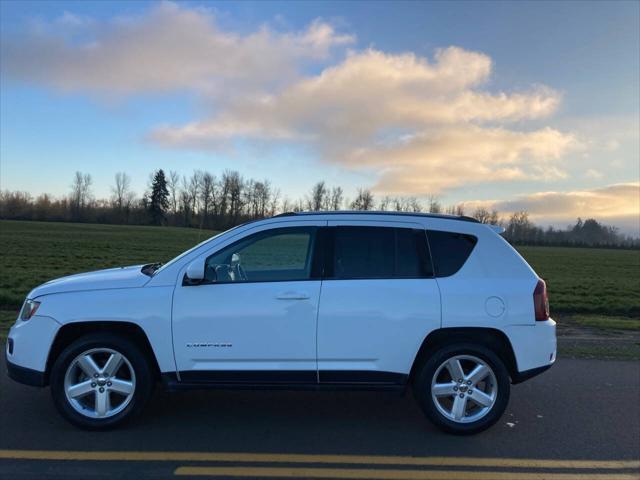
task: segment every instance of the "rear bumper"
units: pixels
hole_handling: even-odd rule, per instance
[[[538,321],[530,325],[514,325],[504,328],[504,332],[507,336],[512,346],[516,361],[517,373],[513,376],[516,378],[528,379],[542,372],[550,367],[555,362],[557,353],[556,328],[556,323],[551,319],[544,321]]]
[[[14,381],[27,385],[41,387],[46,386],[46,379],[45,372],[42,372],[28,368],[23,367],[14,364],[10,362],[6,353],[5,352],[6,360],[7,374]]]
[[[531,369],[524,371],[518,372],[512,375],[512,384],[516,384],[521,383],[534,377],[546,371],[552,367],[553,363],[548,365]]]

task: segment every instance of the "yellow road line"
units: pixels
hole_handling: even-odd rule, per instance
[[[0,450],[0,459],[35,460],[115,461],[158,461],[191,462],[300,463],[324,463],[368,465],[442,466],[469,467],[580,469],[631,469],[640,468],[640,461],[630,460],[566,460],[509,458],[444,457],[440,456],[428,457],[357,455],[276,454],[260,453],[189,452],[164,451],[74,451],[52,450]]]
[[[195,476],[255,477],[348,479],[395,480],[467,480],[471,477],[475,480],[637,480],[638,476],[629,474],[578,474],[541,472],[527,473],[475,471],[471,473],[466,471],[394,470],[354,469],[314,468],[227,467],[208,467],[184,466],[176,469],[174,475]]]

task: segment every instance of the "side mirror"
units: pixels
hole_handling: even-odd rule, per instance
[[[197,259],[189,264],[185,272],[186,278],[190,284],[197,284],[201,282],[205,279],[205,263],[204,259]]]

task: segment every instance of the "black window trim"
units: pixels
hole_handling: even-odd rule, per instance
[[[345,223],[344,225],[332,225],[325,227],[321,227],[321,230],[326,229],[325,241],[328,247],[323,249],[324,256],[322,280],[327,281],[372,280],[402,280],[435,279],[435,269],[434,267],[425,227],[419,225],[411,226],[401,226],[392,224],[386,225],[349,224]],[[424,272],[419,276],[398,276],[400,275],[386,276],[341,278],[335,277],[334,266],[335,244],[335,233],[338,228],[389,228],[394,229],[394,244],[397,251],[397,232],[399,229],[410,230],[416,235],[422,236],[422,244],[425,249],[419,249],[418,255],[421,262],[421,269]],[[396,257],[394,268],[395,272],[397,265],[397,259]]]
[[[207,256],[205,262],[212,256],[217,254],[222,250],[238,244],[255,235],[294,229],[308,229],[312,231],[312,236],[308,252],[311,256],[308,260],[311,266],[309,278],[284,280],[279,279],[271,280],[251,280],[239,282],[203,282],[196,285],[235,284],[239,285],[244,284],[287,282],[365,280],[400,280],[445,278],[454,274],[445,276],[437,274],[431,246],[429,240],[429,229],[419,225],[411,226],[390,224],[386,225],[351,224],[346,223],[342,225],[301,225],[279,226],[275,228],[262,230],[243,237],[227,245]],[[420,276],[404,276],[341,278],[335,277],[333,261],[335,250],[335,233],[338,228],[394,228],[394,242],[397,247],[398,238],[397,229],[411,230],[424,239],[424,249],[419,249],[418,255],[420,259],[423,272]],[[462,268],[475,248],[475,244],[469,255],[458,271]],[[183,280],[183,286],[196,286],[187,282]],[[463,234],[474,238],[477,244],[477,237],[470,234]],[[397,257],[394,266],[394,272],[397,268]],[[442,230],[446,233],[462,233]]]
[[[425,233],[427,240],[427,244],[429,248],[429,254],[431,258],[431,264],[434,276],[434,278],[447,278],[451,277],[455,275],[464,267],[476,248],[478,241],[478,237],[472,234],[447,230],[443,230],[425,229]],[[429,238],[431,232],[445,233],[448,234],[461,235],[469,237],[473,239],[474,244],[469,253],[457,270],[450,274],[446,275],[441,275],[437,272],[437,268]]]
[[[205,264],[213,256],[218,254],[223,250],[235,246],[251,237],[263,234],[271,233],[277,231],[301,229],[309,229],[312,235],[310,244],[307,248],[307,261],[310,266],[309,278],[284,280],[280,279],[270,280],[252,280],[232,282],[225,281],[219,282],[209,282],[205,281],[195,284],[190,284],[186,278],[186,272],[183,279],[182,286],[244,285],[248,284],[265,283],[303,282],[312,281],[318,281],[322,279],[318,272],[315,259],[318,254],[323,252],[318,250],[319,244],[318,240],[320,230],[325,227],[317,225],[293,225],[289,226],[281,226],[274,228],[266,229],[243,236],[235,241],[224,246],[210,254],[205,259]]]

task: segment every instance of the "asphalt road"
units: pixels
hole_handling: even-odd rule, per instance
[[[226,476],[414,479],[500,479],[523,480],[545,478],[554,480],[640,479],[640,362],[561,359],[549,372],[513,388],[510,404],[504,417],[492,429],[473,437],[456,437],[439,432],[424,418],[410,394],[351,392],[278,392],[216,391],[165,393],[158,390],[144,415],[124,428],[107,432],[87,432],[74,428],[61,419],[51,403],[49,390],[23,386],[10,381],[4,374],[4,359],[0,360],[0,478],[145,478]]]

